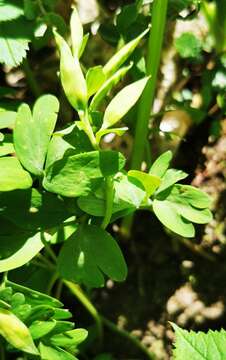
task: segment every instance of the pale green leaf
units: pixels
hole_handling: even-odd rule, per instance
[[[0,191],[10,191],[18,189],[26,189],[31,187],[32,185],[32,179],[29,174],[29,173],[24,170],[17,159],[14,157],[4,157],[0,158]]]
[[[114,86],[123,78],[132,66],[133,65],[131,62],[131,64],[120,69],[114,74],[106,81],[104,83],[97,92],[92,99],[90,105],[90,111],[95,111],[109,92],[110,92],[113,87]]]
[[[13,347],[17,349],[31,354],[38,355],[39,353],[33,341],[29,330],[23,322],[10,311],[4,309],[0,309],[0,333]]]
[[[68,100],[73,107],[77,110],[82,110],[86,107],[87,101],[87,88],[85,79],[80,66],[78,58],[73,58],[71,51],[68,45],[64,39],[55,31],[54,33],[57,45],[59,49],[60,55],[60,74],[62,86]]]
[[[117,136],[121,136],[129,129],[126,127],[122,127],[120,128],[104,129],[98,131],[95,135],[96,135],[96,139],[97,143],[99,143],[101,139],[101,137],[105,136],[105,135],[113,133],[114,134],[119,135]]]
[[[215,331],[209,330],[207,333],[201,332],[188,331],[180,328],[175,324],[172,324],[176,334],[175,348],[173,351],[173,359],[178,360],[225,360],[226,330]]]
[[[136,178],[143,186],[146,192],[148,198],[151,196],[160,185],[161,181],[160,177],[154,175],[148,174],[138,170],[131,170],[128,172],[128,176],[131,177]]]
[[[74,6],[72,13],[70,21],[71,38],[72,42],[72,48],[74,57],[79,58],[79,53],[83,40],[83,27],[81,22],[77,11],[75,7]]]
[[[44,246],[44,242],[41,240],[46,239],[48,239],[49,241],[50,235],[47,234],[37,233],[36,234],[30,237],[26,238],[24,242],[19,249],[19,250],[14,253],[14,254],[7,258],[0,260],[0,272],[3,272],[18,268],[26,264],[39,253]]]
[[[58,270],[62,277],[68,280],[73,280],[78,283],[83,283],[90,287],[100,287],[104,285],[104,274],[116,281],[124,281],[127,275],[127,269],[126,264],[120,249],[116,241],[104,230],[99,227],[92,225],[84,225],[78,228],[76,233],[72,235],[70,239],[66,241],[62,249],[58,258]]]
[[[187,177],[189,175],[181,170],[172,169],[168,169],[168,171],[167,169],[164,175],[163,175],[161,184],[156,193],[159,194],[173,185],[177,182]]]
[[[20,0],[0,0],[0,22],[12,20],[24,15],[23,2]]]
[[[106,64],[103,69],[107,77],[110,77],[117,70],[118,70],[121,65],[126,61],[135,49],[140,42],[141,39],[148,33],[149,29],[147,29],[137,37],[122,47]]]
[[[166,151],[166,152],[160,155],[155,161],[152,165],[149,171],[149,174],[155,175],[161,177],[164,175],[168,168],[172,159],[172,155],[173,156],[171,151]]]
[[[111,127],[121,119],[122,119],[127,112],[133,107],[141,95],[150,77],[146,77],[133,83],[125,87],[112,99],[110,103],[107,107],[104,115],[103,122],[101,129],[105,129]]]
[[[153,210],[155,214],[161,223],[172,231],[182,236],[190,238],[190,237],[194,237],[195,233],[194,225],[190,223],[181,216],[174,207],[171,203],[171,202],[167,200],[161,201],[155,199],[153,202]]]
[[[104,83],[106,78],[104,73],[103,71],[103,67],[99,65],[100,66],[90,67],[86,75],[86,80],[88,93],[88,97],[89,97],[96,93],[103,84]]]
[[[13,127],[15,123],[17,113],[13,111],[0,111],[0,129],[9,128],[13,128]]]
[[[212,199],[209,195],[197,188],[190,185],[186,185],[176,184],[174,188],[174,190],[175,190],[179,193],[180,197],[187,201],[189,204],[197,208],[208,208],[210,207],[212,203]]]
[[[33,115],[27,104],[22,104],[18,111],[14,132],[14,141],[16,153],[23,166],[32,173],[39,176],[43,174],[43,169],[44,165],[49,142],[52,134],[55,127],[59,105],[57,98],[51,95],[42,95],[36,102],[33,109]]]

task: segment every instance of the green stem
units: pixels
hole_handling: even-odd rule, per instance
[[[103,336],[103,332],[102,321],[99,314],[97,310],[85,294],[80,287],[80,286],[69,281],[63,280],[64,283],[75,297],[80,301],[85,308],[86,308],[93,318],[95,320],[98,333],[100,340],[102,340]]]
[[[83,129],[89,138],[90,141],[92,145],[95,150],[98,150],[99,147],[98,146],[95,136],[93,132],[92,127],[89,120],[88,110],[84,111],[79,111],[79,117],[83,125]]]
[[[47,289],[47,294],[50,295],[51,295],[52,290],[55,284],[58,279],[58,273],[56,272],[54,273],[53,274],[49,282]]]
[[[140,169],[144,154],[145,147],[146,141],[148,134],[148,129],[150,114],[152,110],[156,89],[158,72],[160,63],[162,46],[164,34],[166,20],[167,8],[168,0],[155,0],[153,5],[152,14],[152,25],[150,33],[148,45],[147,60],[146,62],[147,66],[147,75],[152,75],[146,86],[139,103],[137,120],[135,134],[131,164],[131,169]]]
[[[113,209],[114,191],[113,182],[113,178],[110,176],[109,176],[105,178],[105,205],[106,203],[105,211],[105,215],[103,221],[101,225],[101,228],[104,229],[107,227],[110,222],[112,214]]]
[[[101,315],[101,319],[104,325],[109,328],[109,329],[115,333],[116,333],[130,341],[134,345],[144,354],[146,358],[151,360],[155,359],[155,355],[148,350],[136,337],[132,335],[127,331],[116,326],[114,323],[102,316]]]
[[[27,82],[28,85],[35,98],[38,98],[41,94],[42,92],[40,87],[35,77],[33,72],[27,59],[24,59],[22,66],[22,68],[25,74]]]

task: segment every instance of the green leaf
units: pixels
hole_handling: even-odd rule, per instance
[[[89,39],[89,33],[88,33],[83,36],[83,40],[79,51],[79,58],[82,56],[86,47],[87,43]]]
[[[115,201],[116,203],[122,201],[131,205],[138,209],[142,203],[146,195],[144,190],[140,187],[140,183],[135,180],[137,179],[130,178],[124,174],[120,173],[116,177],[114,185],[115,189]]]
[[[146,77],[133,83],[125,87],[115,96],[107,107],[104,115],[103,122],[101,129],[105,129],[111,127],[121,119],[122,119],[127,112],[133,107],[141,95],[150,77]]]
[[[87,89],[86,82],[81,69],[78,58],[74,58],[68,45],[64,39],[55,31],[54,31],[56,42],[60,52],[60,72],[61,82],[66,96],[71,105],[77,110],[84,110],[87,104]]]
[[[188,185],[186,185],[176,184],[174,188],[178,191],[181,197],[185,200],[191,205],[197,208],[208,208],[210,207],[212,203],[212,199],[209,195],[195,187]]]
[[[66,152],[68,153],[77,154],[82,153],[93,150],[92,145],[91,145],[88,137],[83,130],[80,130],[77,125],[72,125],[65,129],[54,133],[52,138],[49,144],[46,162],[46,169],[55,162],[63,158]]]
[[[175,40],[175,45],[176,49],[182,58],[195,58],[199,57],[202,49],[202,45],[201,42],[193,33],[185,32],[180,37]]]
[[[58,260],[58,270],[62,277],[68,280],[73,280],[78,283],[83,283],[90,287],[100,287],[104,285],[104,274],[108,276],[113,280],[118,281],[124,281],[127,275],[127,269],[126,264],[120,249],[116,241],[105,230],[93,225],[85,225],[80,227],[76,233],[68,240],[66,242],[61,250]]]
[[[33,109],[33,114],[32,114],[28,105],[22,104],[18,111],[14,132],[14,141],[16,153],[19,159],[25,168],[35,175],[39,176],[43,174],[43,169],[47,151],[49,142],[55,126],[59,109],[59,103],[56,97],[51,95],[42,95],[36,102]]]
[[[0,23],[0,50],[1,48],[0,57],[0,62],[9,66],[15,67],[19,65],[26,56],[26,53],[29,48],[28,45],[31,40],[32,35],[31,24],[22,17],[15,20],[3,22]],[[15,33],[15,29],[17,29],[16,36]]]
[[[189,203],[186,198],[183,197],[183,193],[181,196],[180,193],[176,193],[173,190],[167,198],[171,203],[171,204],[179,214],[189,221],[200,224],[204,224],[210,222],[212,219],[212,215],[209,209],[204,209],[196,208],[189,204]]]
[[[6,137],[5,135],[4,140],[1,144],[0,142],[0,157],[5,156],[11,154],[13,154],[15,151],[13,144],[7,136]]]
[[[223,360],[225,356],[226,330],[215,331],[209,330],[208,333],[200,332],[188,331],[180,328],[175,324],[171,324],[175,330],[176,336],[175,348],[173,351],[174,359],[179,360],[183,359],[184,360]]]
[[[140,42],[141,39],[148,33],[149,29],[146,29],[144,32],[134,39],[122,47],[106,64],[103,69],[106,76],[109,77],[118,70],[121,65],[126,61],[135,49]]]
[[[89,97],[96,93],[103,84],[105,81],[106,77],[103,71],[103,67],[99,65],[100,66],[90,67],[86,75],[86,80],[88,93],[88,97]]]
[[[87,330],[83,329],[73,329],[61,334],[57,334],[51,337],[50,341],[53,346],[57,346],[65,348],[72,346],[78,345],[84,341],[87,338],[88,334]]]
[[[111,90],[126,74],[131,68],[133,64],[131,62],[130,65],[124,67],[120,69],[114,74],[106,81],[103,84],[98,91],[94,96],[91,101],[89,109],[91,110],[89,111],[95,111],[106,96]]]
[[[172,231],[184,237],[194,237],[195,233],[194,225],[190,223],[181,216],[169,200],[160,201],[155,199],[153,202],[153,210],[155,214],[161,223]]]
[[[72,45],[73,53],[74,57],[79,58],[79,54],[81,46],[82,46],[83,38],[83,27],[81,22],[77,11],[75,7],[74,6],[72,13],[70,21],[70,27],[71,33]]]
[[[29,330],[33,339],[34,340],[39,339],[43,337],[52,331],[56,325],[56,321],[54,320],[50,320],[52,321],[37,321],[33,322],[31,326],[30,325]]]
[[[26,189],[32,186],[32,179],[29,174],[29,173],[24,170],[17,159],[13,157],[3,157],[1,158],[0,159],[0,191],[11,191],[17,189]]]
[[[78,359],[74,357],[74,356],[67,352],[59,348],[55,348],[48,346],[47,346],[40,342],[39,347],[40,354],[42,359],[45,360],[74,360]]]
[[[157,176],[148,174],[138,170],[131,170],[128,172],[128,176],[131,177],[136,178],[143,186],[146,192],[148,198],[152,195],[159,186],[161,182],[161,179]]]
[[[17,113],[13,111],[0,111],[0,129],[8,128],[12,128],[14,126],[16,118]]]
[[[120,128],[104,129],[100,130],[95,134],[96,136],[97,143],[99,143],[101,139],[101,137],[105,136],[105,135],[113,133],[114,134],[119,135],[117,136],[121,136],[129,129],[126,127],[122,127]]]
[[[92,187],[92,180],[101,178],[107,174],[111,175],[123,168],[125,161],[124,157],[120,153],[112,151],[106,152],[92,151],[87,153],[65,156],[60,160],[57,161],[47,168],[45,177],[43,183],[44,188],[49,191],[65,196],[70,197],[84,196],[88,194]],[[114,161],[108,163],[104,160],[110,158]]]
[[[45,238],[49,239],[49,235],[46,233],[45,235],[40,233],[36,233],[35,235],[28,237],[24,238],[25,235],[20,237],[23,242],[18,250],[13,254],[7,258],[0,260],[0,272],[3,272],[18,268],[26,264],[39,253],[44,246],[43,239],[44,238]],[[1,237],[1,240],[3,243],[4,239],[9,241],[11,237]],[[11,247],[8,244],[9,248]]]
[[[0,194],[0,214],[5,218],[11,221],[20,228],[27,230],[46,230],[62,224],[63,221],[70,217],[71,213],[67,209],[63,199],[59,198],[55,195],[47,192],[40,192],[35,188],[23,191],[19,190]]]
[[[0,333],[11,345],[17,349],[31,354],[38,355],[39,353],[33,341],[29,330],[24,323],[11,312],[4,309],[0,309]]]
[[[173,185],[177,182],[187,177],[188,175],[188,174],[180,170],[172,169],[168,169],[163,176],[161,184],[156,193],[157,194],[159,194]]]
[[[23,4],[21,0],[0,0],[0,22],[12,20],[24,15]]]
[[[148,173],[156,176],[163,177],[169,166],[173,155],[171,151],[166,151],[158,157],[152,165]]]

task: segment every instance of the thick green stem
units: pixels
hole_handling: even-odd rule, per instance
[[[167,8],[168,0],[155,0],[153,5],[152,14],[152,25],[149,38],[147,57],[147,75],[152,75],[146,86],[139,103],[137,120],[135,134],[131,164],[132,169],[140,169],[144,154],[145,147],[148,134],[148,129],[150,114],[152,110],[156,89],[158,72],[160,63],[162,46],[165,27],[166,20]]]
[[[107,227],[110,222],[112,214],[113,206],[114,195],[113,178],[110,176],[109,176],[105,178],[105,215],[102,223],[101,226],[104,230]]]
[[[116,326],[114,323],[102,316],[101,317],[102,321],[105,326],[115,333],[117,333],[121,336],[125,338],[135,345],[144,355],[145,353],[145,358],[148,359],[152,360],[155,359],[155,355],[148,350],[136,337],[132,335],[127,331]]]
[[[103,335],[102,321],[99,314],[97,310],[88,298],[84,293],[80,287],[80,286],[69,281],[64,280],[63,282],[68,288],[71,292],[82,304],[88,311],[91,315],[95,321],[99,337],[102,341]]]

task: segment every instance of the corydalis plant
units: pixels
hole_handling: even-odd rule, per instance
[[[60,79],[68,100],[80,117],[67,128],[53,133],[59,108],[58,100],[53,95],[44,95],[37,100],[32,111],[26,103],[20,107],[17,113],[10,114],[11,122],[15,121],[12,146],[16,153],[16,157],[12,157],[10,152],[0,159],[1,170],[0,197],[1,216],[4,226],[4,231],[1,235],[2,250],[0,264],[0,271],[7,271],[23,265],[30,261],[46,246],[63,243],[56,262],[58,273],[64,279],[82,283],[90,287],[99,287],[104,285],[106,275],[116,281],[123,281],[127,274],[127,267],[122,253],[117,242],[106,229],[109,223],[139,209],[153,211],[161,222],[172,231],[182,236],[193,237],[195,233],[193,223],[205,223],[211,220],[210,201],[208,196],[196,188],[177,183],[188,175],[183,172],[173,169],[168,169],[173,154],[167,152],[158,158],[148,173],[136,170],[124,171],[125,158],[119,151],[105,151],[101,149],[101,138],[107,133],[123,134],[128,128],[115,126],[134,105],[139,98],[149,78],[139,80],[125,87],[117,93],[102,112],[104,99],[125,75],[133,64],[125,64],[134,50],[148,30],[122,47],[105,65],[91,68],[84,75],[79,59],[85,47],[87,35],[83,36],[83,29],[75,8],[70,19],[72,47],[55,31],[55,36],[60,55]]]

